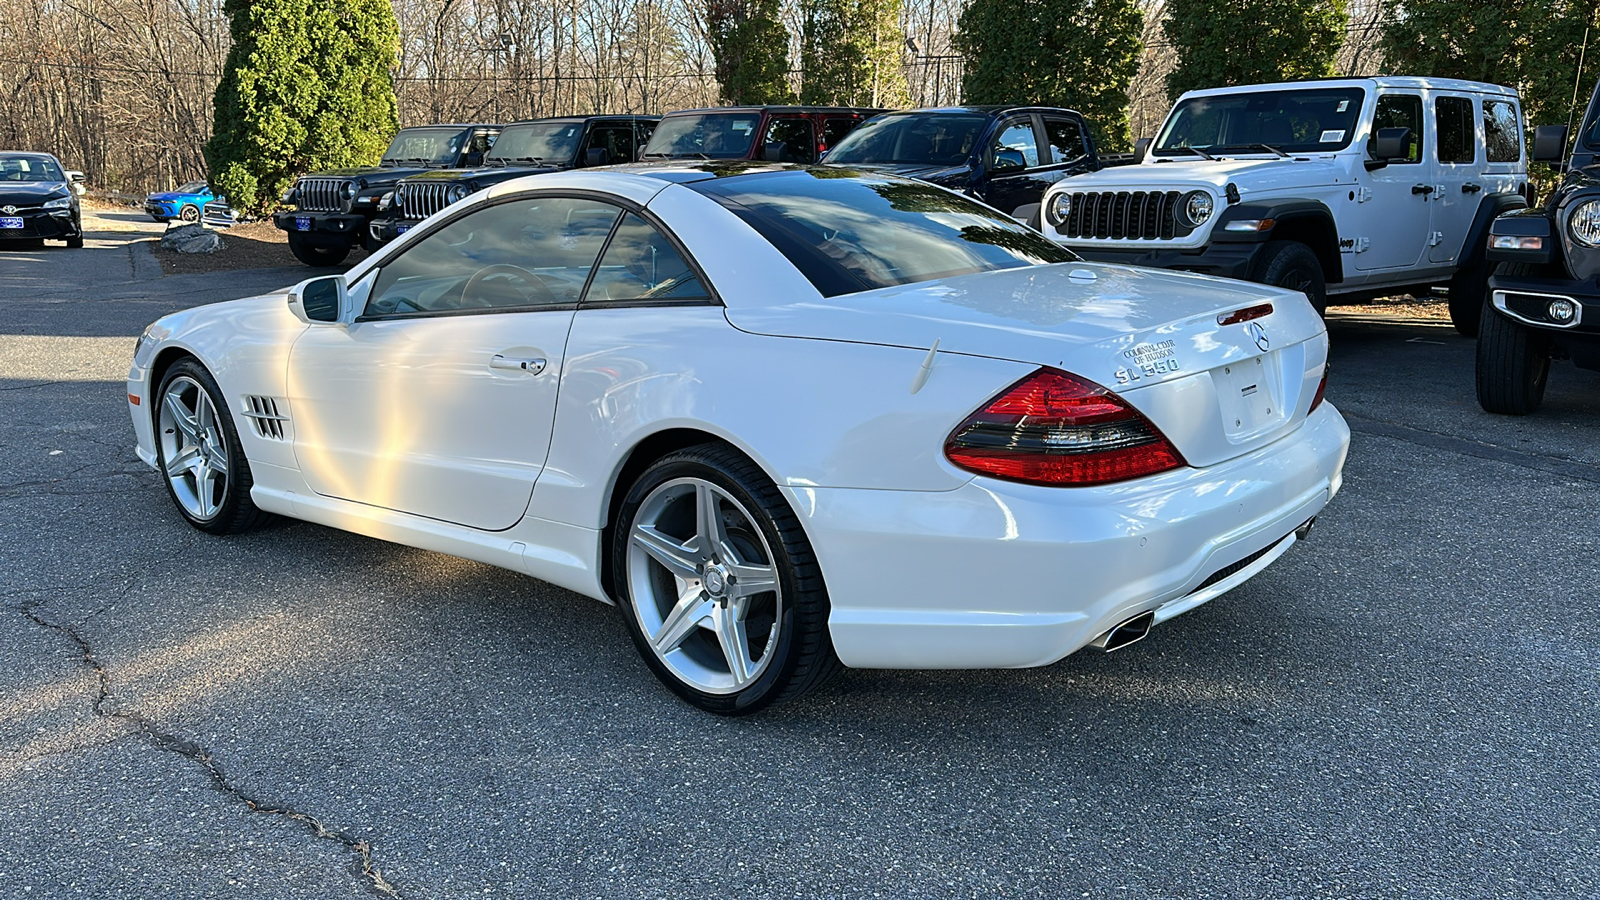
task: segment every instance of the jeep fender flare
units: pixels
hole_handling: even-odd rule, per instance
[[[1457,257],[1457,269],[1466,268],[1488,258],[1488,238],[1494,219],[1503,214],[1529,208],[1526,198],[1519,193],[1506,192],[1486,195],[1480,202],[1473,222],[1467,233],[1464,243]]]
[[[1337,226],[1333,214],[1325,204],[1317,200],[1285,199],[1234,204],[1223,211],[1211,233],[1211,241],[1226,243],[1264,243],[1275,240],[1291,240],[1305,244],[1315,253],[1322,267],[1326,284],[1342,282],[1343,274]],[[1241,220],[1273,221],[1267,230],[1227,231],[1228,223]]]

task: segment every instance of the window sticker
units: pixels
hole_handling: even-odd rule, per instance
[[[1350,101],[1348,99],[1344,100],[1341,100],[1338,105],[1336,111],[1338,113],[1342,113],[1346,112]]]
[[[1345,130],[1322,130],[1318,143],[1335,143],[1343,140],[1345,136]]]

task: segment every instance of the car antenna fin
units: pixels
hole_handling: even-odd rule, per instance
[[[914,378],[910,388],[910,393],[914,395],[922,389],[929,379],[941,339],[936,339],[923,360]]]

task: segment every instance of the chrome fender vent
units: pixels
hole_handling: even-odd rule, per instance
[[[278,399],[266,396],[246,395],[245,400],[248,408],[242,413],[253,422],[257,435],[264,438],[281,441],[286,439],[286,426],[289,421],[288,416],[282,414]]]

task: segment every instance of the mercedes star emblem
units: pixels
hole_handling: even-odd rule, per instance
[[[1247,332],[1254,341],[1259,350],[1263,352],[1267,351],[1270,346],[1270,341],[1264,328],[1259,322],[1252,322],[1247,325]]]

